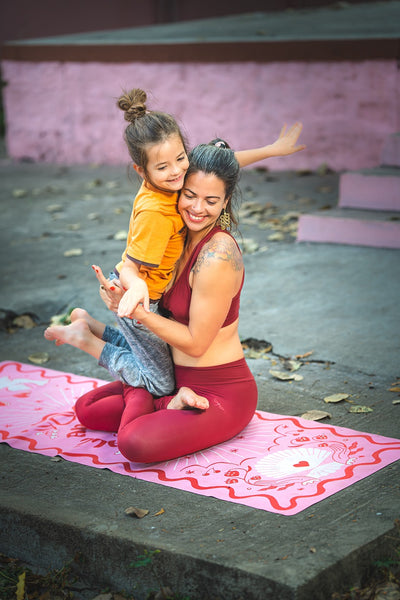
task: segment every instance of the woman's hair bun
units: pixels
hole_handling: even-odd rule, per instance
[[[147,96],[144,91],[138,88],[133,88],[130,92],[126,92],[120,96],[117,102],[117,106],[124,111],[124,119],[130,122],[134,122],[138,118],[142,117],[147,112],[146,103]]]
[[[230,147],[228,143],[224,140],[220,138],[215,138],[217,139],[212,140],[209,144],[217,147],[226,149],[230,149]]]

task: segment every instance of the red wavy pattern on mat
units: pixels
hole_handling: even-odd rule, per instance
[[[298,506],[298,500],[316,497],[324,493],[328,484],[332,482],[344,481],[352,478],[356,467],[378,464],[383,461],[380,458],[380,454],[388,450],[393,450],[400,449],[400,444],[398,448],[382,448],[373,453],[374,461],[366,462],[356,465],[350,465],[345,468],[345,473],[342,477],[326,479],[318,483],[316,492],[309,494],[304,494],[292,497],[289,506],[282,506],[275,497],[268,494],[255,492],[250,494],[240,495],[235,493],[234,489],[230,486],[219,485],[215,486],[201,486],[194,477],[182,477],[172,478],[167,476],[164,470],[155,468],[150,468],[131,471],[139,474],[150,472],[156,473],[161,482],[162,481],[173,483],[174,482],[186,481],[190,483],[194,489],[201,491],[220,489],[226,489],[230,498],[240,500],[258,497],[267,499],[275,510],[292,510]]]
[[[19,435],[10,435],[8,431],[0,430],[0,437],[12,446],[11,441],[15,440],[15,448],[25,449],[47,456],[58,455],[64,458],[84,465],[110,469],[112,471],[171,485],[186,482],[180,489],[202,493],[212,493],[214,489],[219,491],[219,498],[238,502],[250,499],[260,499],[269,503],[271,509],[283,514],[293,511],[311,499],[317,501],[329,496],[342,482],[353,479],[358,481],[366,476],[361,469],[386,462],[383,452],[400,450],[400,444],[392,444],[399,440],[383,441],[382,437],[337,426],[322,424],[287,415],[275,415],[256,410],[255,417],[260,421],[273,424],[273,432],[278,435],[271,447],[280,445],[275,442],[281,437],[292,437],[297,434],[296,429],[300,429],[298,443],[308,439],[309,432],[321,434],[325,432],[337,437],[336,446],[341,452],[344,445],[348,453],[347,458],[362,451],[353,439],[359,441],[362,446],[370,445],[379,446],[375,451],[370,447],[368,456],[362,457],[363,462],[348,464],[336,457],[336,462],[342,463],[340,474],[335,477],[331,471],[331,478],[320,480],[300,481],[301,488],[292,483],[285,485],[294,493],[302,491],[291,497],[284,493],[285,488],[283,479],[260,481],[258,487],[255,482],[245,480],[249,493],[245,492],[246,488],[241,482],[236,488],[234,479],[228,479],[223,482],[201,486],[200,479],[204,481],[202,469],[221,463],[221,460],[206,466],[199,464],[200,470],[194,477],[189,475],[195,471],[186,470],[186,475],[182,475],[186,468],[181,468],[170,475],[171,469],[168,464],[139,465],[128,461],[121,455],[115,460],[117,452],[110,453],[110,461],[105,454],[102,460],[96,453],[97,446],[92,444],[97,440],[88,436],[81,439],[78,445],[85,440],[92,445],[79,451],[77,447],[64,451],[56,445],[52,445],[53,439],[58,444],[63,443],[51,437],[44,426],[65,426],[70,424],[76,419],[72,405],[69,410],[62,412],[49,412],[32,425],[36,429],[42,430],[40,438],[31,433],[32,437],[20,434],[31,430],[20,430]],[[47,380],[60,380],[72,386],[85,384],[93,389],[107,382],[76,375],[16,362],[7,362],[0,365],[0,374],[6,367],[14,367],[19,374],[26,376],[32,375]],[[237,465],[233,463],[235,470],[248,461],[256,460],[256,456],[246,458]],[[50,445],[46,447],[40,447],[49,441]],[[305,482],[313,485],[307,489]],[[23,393],[13,395],[20,398]],[[349,440],[349,448],[345,446]]]
[[[72,385],[82,385],[82,380],[73,382],[72,377],[81,377],[83,376],[72,375],[69,373],[52,371],[51,369],[47,369],[38,367],[34,367],[24,370],[24,364],[16,362],[6,362],[0,365],[0,373],[5,368],[10,366],[14,366],[18,372],[22,374],[33,373],[39,373],[40,377],[44,379],[52,379],[65,378],[68,383]],[[97,388],[99,386],[99,382],[94,379],[85,376],[85,380],[93,384],[93,388]]]
[[[358,438],[362,437],[372,444],[377,444],[382,445],[383,442],[377,441],[372,438],[370,434],[366,433],[357,432],[356,431],[354,435],[350,434],[342,434],[336,430],[335,426],[330,426],[324,423],[321,429],[327,430],[333,433],[339,437],[352,439],[353,438]],[[299,423],[296,417],[289,417],[283,419],[281,418],[278,420],[282,422],[290,421],[298,427],[302,429],[307,431],[316,429],[315,423],[313,420],[314,425],[307,426],[307,425]],[[279,419],[272,419],[268,417],[264,417],[257,410],[254,415],[261,420],[269,422],[273,422]],[[391,444],[391,442],[386,442],[387,445]]]

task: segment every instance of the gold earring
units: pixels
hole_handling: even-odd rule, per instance
[[[222,230],[230,230],[231,226],[231,218],[229,213],[223,207],[223,209],[219,218],[219,224]]]
[[[231,218],[229,213],[224,208],[221,214],[219,219],[220,223],[220,226],[222,230],[230,230],[231,226]]]

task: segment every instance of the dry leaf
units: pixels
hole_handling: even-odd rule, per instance
[[[35,353],[28,356],[29,361],[35,364],[43,364],[49,361],[49,354],[46,352],[38,352],[40,353]]]
[[[310,351],[309,351],[303,354],[295,355],[295,358],[298,359],[305,358],[313,354],[313,350],[312,350]]]
[[[17,198],[21,198],[27,196],[27,191],[24,189],[14,189],[12,193],[13,197]]]
[[[24,571],[23,573],[19,575],[16,590],[16,600],[24,600],[26,595],[25,594],[25,582],[26,574]]]
[[[400,386],[393,386],[388,390],[391,392],[400,392]]]
[[[269,241],[283,241],[284,239],[284,234],[281,232],[276,232],[276,233],[269,235],[268,238]]]
[[[303,418],[309,420],[316,421],[321,420],[325,418],[331,418],[331,414],[325,411],[315,410],[310,410],[300,416]]]
[[[302,363],[298,361],[295,361],[291,359],[287,359],[289,360],[285,360],[283,363],[284,368],[289,371],[295,371],[299,369],[302,365]]]
[[[24,314],[26,315],[20,315],[13,319],[12,324],[18,327],[26,329],[31,329],[37,326],[31,316]]]
[[[366,413],[373,412],[373,409],[364,405],[353,405],[349,407],[349,412],[354,413]]]
[[[126,230],[119,230],[113,237],[113,239],[121,241],[125,241],[127,239],[128,233]]]
[[[396,399],[398,400],[393,400],[392,403],[394,405],[400,404],[400,399]]]
[[[103,183],[101,179],[99,178],[98,178],[86,183],[85,187],[87,188],[85,189],[90,189],[102,186]]]
[[[338,393],[331,395],[324,398],[324,401],[327,403],[336,403],[346,399],[349,397],[349,394],[343,393]]]
[[[119,187],[119,182],[113,180],[111,181],[106,182],[105,187],[108,189],[113,189]]]
[[[130,516],[134,516],[138,518],[142,518],[146,516],[149,512],[149,510],[132,507],[129,507],[124,511],[126,515]]]
[[[375,591],[374,600],[399,600],[400,596],[400,589],[398,584],[394,581],[388,581],[377,587]]]
[[[303,379],[303,376],[299,374],[295,373],[291,373],[278,371],[274,370],[269,370],[270,374],[274,377],[280,380],[292,380],[299,381]]]
[[[63,206],[59,204],[53,204],[46,207],[46,211],[50,213],[61,212],[63,211]]]
[[[70,315],[74,309],[73,307],[66,312],[61,314],[53,315],[50,320],[50,324],[51,326],[56,325],[67,325],[71,323]]]
[[[248,254],[253,253],[257,251],[259,247],[259,245],[257,242],[250,238],[243,238],[240,244],[242,248],[243,252]]]
[[[63,255],[66,257],[78,256],[82,255],[83,252],[82,249],[78,248],[71,248],[71,249],[64,252]]]
[[[165,509],[163,508],[162,508],[152,516],[158,516],[164,513],[165,513]]]
[[[54,456],[56,457],[52,457],[51,460],[50,458],[51,462],[61,462],[62,460],[62,458],[58,456]]]

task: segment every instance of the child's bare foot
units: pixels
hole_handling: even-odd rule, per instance
[[[178,392],[172,399],[166,408],[177,410],[194,408],[202,410],[206,410],[209,406],[209,402],[205,397],[198,395],[189,388],[185,387],[181,387]]]
[[[55,341],[56,345],[67,344],[71,345],[88,353],[98,360],[106,343],[95,335],[91,330],[86,320],[81,318],[74,321],[69,325],[65,326],[51,326],[46,329],[43,336],[50,341]]]
[[[43,334],[45,338],[50,341],[55,341],[56,345],[61,345],[66,343],[80,348],[81,343],[86,341],[91,332],[88,323],[83,319],[77,319],[67,326],[57,325],[48,327]]]
[[[105,329],[105,325],[90,315],[85,309],[79,308],[75,308],[71,313],[70,317],[71,323],[72,323],[80,319],[84,320],[88,325],[91,332],[95,335],[101,339],[103,335]]]

